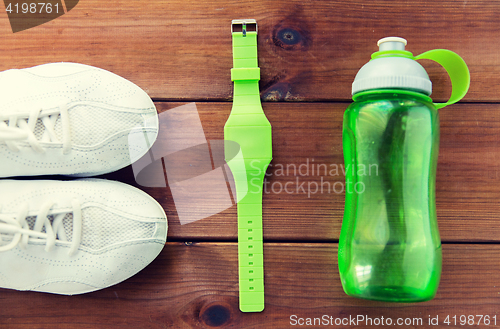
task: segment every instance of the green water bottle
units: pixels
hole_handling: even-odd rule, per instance
[[[435,196],[435,182],[439,141],[439,120],[438,109],[456,102],[466,94],[470,80],[469,72],[465,63],[456,53],[442,49],[432,50],[415,57],[405,49],[406,40],[398,37],[388,37],[378,41],[379,51],[372,54],[372,59],[360,69],[353,83],[352,90],[354,103],[349,106],[344,114],[343,133],[343,147],[346,172],[346,186],[345,209],[339,243],[339,271],[344,290],[348,295],[366,299],[397,302],[418,302],[432,299],[436,295],[441,273],[441,244],[436,217]],[[433,103],[430,97],[432,85],[425,70],[415,59],[428,59],[436,61],[444,67],[450,76],[452,84],[452,95],[447,103]]]

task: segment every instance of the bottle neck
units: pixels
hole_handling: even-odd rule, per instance
[[[428,96],[422,93],[416,91],[401,89],[375,89],[371,90],[368,90],[357,93],[353,95],[352,99],[357,102],[375,99],[386,98],[394,98],[417,99],[421,101],[426,102],[432,103],[432,99]]]

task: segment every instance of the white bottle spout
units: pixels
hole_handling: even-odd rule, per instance
[[[377,42],[377,46],[379,46],[379,51],[400,50],[405,50],[405,46],[407,45],[407,40],[403,38],[397,37],[386,37],[381,39]]]

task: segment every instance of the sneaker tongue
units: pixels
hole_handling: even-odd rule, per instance
[[[35,136],[38,141],[49,142],[50,142],[50,138],[48,134],[44,136],[44,135],[46,128],[42,120],[43,119],[38,119],[35,125],[34,131],[33,132]],[[60,140],[62,140],[63,130],[62,128],[60,115],[59,115],[56,120],[54,127],[54,131],[56,135],[56,137]],[[4,121],[7,126],[9,125],[9,121]]]
[[[46,135],[46,139],[42,140],[46,128],[41,119],[38,119],[35,126],[34,133],[35,136],[37,140],[41,141],[48,142],[50,141],[48,135]],[[59,115],[54,126],[54,130],[56,135],[59,140],[62,140],[62,128],[60,115]]]
[[[73,223],[73,216],[71,213],[67,213],[64,218],[62,222],[64,231],[66,235],[67,241],[70,242],[72,241]],[[33,230],[36,222],[36,216],[30,216],[26,218],[26,222],[27,222],[30,230]],[[54,217],[54,216],[49,214],[48,218],[52,226],[53,223]],[[46,233],[45,225],[42,229],[41,233]],[[59,237],[58,238],[59,240],[63,240]]]

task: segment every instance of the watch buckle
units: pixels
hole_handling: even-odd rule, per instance
[[[231,29],[232,27],[232,33],[237,32],[242,32],[244,37],[246,36],[247,31],[250,32],[254,32],[258,33],[257,23],[255,19],[235,19],[237,20],[232,20]]]

